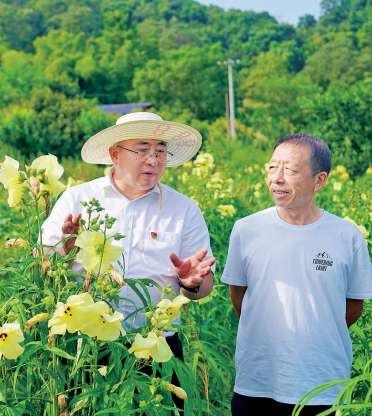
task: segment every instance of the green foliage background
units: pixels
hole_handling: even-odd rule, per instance
[[[371,240],[371,188],[372,142],[371,124],[372,90],[372,0],[322,0],[321,5],[322,14],[319,21],[309,14],[301,17],[297,27],[279,23],[267,13],[244,12],[237,10],[224,11],[216,6],[204,6],[192,0],[2,0],[0,6],[0,161],[8,154],[25,165],[37,155],[51,153],[57,156],[65,169],[64,179],[88,180],[103,174],[103,167],[87,165],[80,160],[80,150],[86,139],[98,131],[114,124],[117,116],[105,114],[97,107],[101,104],[139,102],[153,102],[152,110],[167,119],[190,124],[203,133],[203,149],[214,156],[214,167],[197,173],[188,165],[167,171],[164,180],[178,190],[194,198],[202,208],[210,230],[217,267],[214,296],[208,304],[190,306],[182,327],[186,358],[203,393],[202,405],[204,414],[227,415],[234,377],[233,362],[233,340],[237,324],[226,287],[219,282],[227,251],[229,234],[236,219],[269,206],[272,202],[265,187],[265,165],[275,140],[290,133],[304,131],[317,135],[328,143],[333,153],[334,166],[343,165],[347,171],[334,169],[327,186],[319,195],[319,205],[337,215],[349,217],[365,228]],[[368,304],[359,325],[364,331],[354,333],[356,358],[352,374],[357,375],[368,370],[371,341],[370,305]],[[234,143],[228,135],[225,114],[225,95],[227,91],[227,68],[215,63],[229,59],[240,59],[241,63],[234,66],[237,139]],[[1,190],[0,236],[2,241],[14,237],[15,232],[10,225],[16,214],[7,207],[5,191]],[[236,209],[234,216],[221,217],[217,206],[232,204]],[[365,397],[369,389],[367,381],[359,389],[357,398]],[[0,259],[6,262],[10,252],[1,249]],[[211,185],[211,176],[218,179]]]

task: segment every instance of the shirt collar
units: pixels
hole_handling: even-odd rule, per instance
[[[100,192],[103,192],[105,188],[109,187],[116,191],[117,192],[119,192],[115,186],[113,181],[112,174],[113,167],[111,167],[102,179],[99,189]],[[148,195],[152,193],[156,193],[159,195],[160,199],[160,204],[162,201],[161,202],[162,197],[161,184],[159,181],[158,185],[155,185],[152,189],[142,196],[141,197],[147,196]]]

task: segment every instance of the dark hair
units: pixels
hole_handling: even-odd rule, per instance
[[[294,145],[308,146],[311,150],[311,154],[309,159],[309,163],[312,171],[313,176],[321,172],[325,172],[329,174],[332,165],[330,149],[326,143],[317,137],[306,133],[297,133],[288,135],[278,140],[274,146],[274,150],[280,145],[286,143],[290,143]]]

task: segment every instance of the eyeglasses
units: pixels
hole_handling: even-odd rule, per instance
[[[148,159],[148,157],[152,158],[154,155],[159,164],[160,163],[166,163],[170,161],[173,156],[173,154],[168,151],[164,150],[159,150],[151,152],[150,149],[140,149],[136,151],[131,149],[129,149],[119,145],[116,145],[116,147],[132,152],[137,154],[137,158],[142,161],[144,161]]]

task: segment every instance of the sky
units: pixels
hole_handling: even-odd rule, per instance
[[[246,11],[251,10],[257,12],[266,11],[280,23],[289,23],[297,27],[299,17],[309,14],[313,15],[317,20],[320,15],[320,6],[321,0],[196,0],[200,3],[206,5],[216,5],[226,10],[233,8]]]

